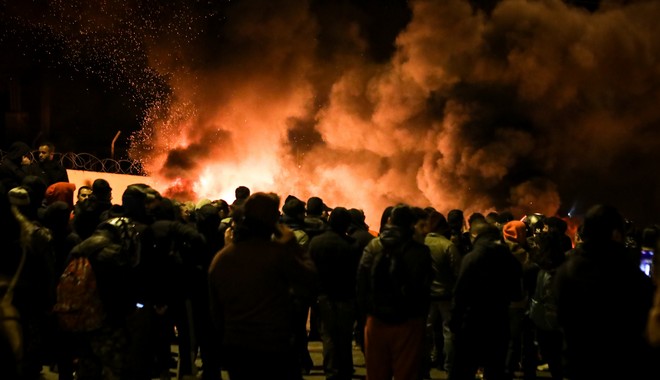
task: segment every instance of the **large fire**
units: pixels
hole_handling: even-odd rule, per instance
[[[660,27],[660,2],[603,0],[594,13],[559,0],[503,0],[487,11],[475,0],[421,0],[390,2],[277,1],[244,0],[203,4],[183,1],[153,10],[119,1],[103,1],[103,8],[80,2],[56,2],[48,9],[60,11],[49,25],[61,36],[70,36],[71,61],[86,55],[83,44],[99,44],[87,55],[116,57],[113,67],[148,106],[143,130],[133,137],[132,156],[143,161],[150,174],[180,198],[221,198],[232,202],[234,189],[242,184],[254,191],[274,191],[283,196],[321,196],[328,205],[363,208],[373,226],[386,206],[399,202],[435,207],[442,212],[461,207],[465,212],[508,209],[519,215],[535,212],[554,215],[564,203],[584,205],[605,200],[644,218],[660,207],[659,179],[651,175],[660,145]],[[153,77],[166,82],[166,86],[152,85]]]

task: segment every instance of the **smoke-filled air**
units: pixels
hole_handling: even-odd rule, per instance
[[[386,206],[404,201],[417,206],[432,206],[443,212],[456,208],[472,211],[509,210],[518,216],[537,211],[548,215],[605,200],[644,218],[660,205],[660,187],[656,171],[660,146],[660,1],[602,1],[599,9],[592,12],[557,0],[505,0],[488,9],[463,0],[412,0],[398,8],[390,2],[321,1],[286,0],[280,1],[238,0],[214,8],[192,7],[182,0],[147,16],[125,5],[122,11],[106,11],[105,16],[140,42],[145,75],[134,75],[136,94],[153,77],[164,83],[166,95],[149,97],[141,130],[133,136],[131,156],[142,161],[149,174],[165,185],[163,191],[185,200],[203,198],[232,200],[235,186],[246,185],[253,191],[275,191],[284,198],[291,193],[304,200],[313,195],[321,196],[329,206],[362,207],[373,226]],[[130,32],[123,23],[138,14],[140,21]],[[149,29],[146,21],[157,16],[161,24]]]

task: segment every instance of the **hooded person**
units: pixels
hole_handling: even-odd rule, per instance
[[[328,228],[327,221],[328,211],[333,210],[325,204],[321,198],[314,196],[309,198],[306,204],[305,231],[310,239],[324,232]]]
[[[57,201],[65,202],[68,206],[70,211],[73,211],[74,205],[74,194],[76,189],[76,185],[72,183],[66,182],[59,182],[51,185],[46,189],[45,198],[45,204],[49,205]]]
[[[23,142],[17,141],[10,145],[8,152],[0,162],[0,180],[6,189],[11,189],[21,185],[24,178],[28,175],[36,175],[38,171],[37,172],[36,166],[32,164],[31,151],[30,147]]]
[[[413,238],[417,215],[408,205],[398,205],[391,210],[388,221],[380,235],[369,242],[361,257],[357,274],[357,302],[360,315],[366,315],[365,336],[365,358],[368,377],[380,379],[391,378],[393,372],[398,378],[413,379],[422,378],[422,360],[424,353],[424,343],[426,319],[430,302],[430,287],[432,275],[430,251],[428,247]]]
[[[347,232],[351,222],[351,215],[345,207],[336,207],[329,218],[329,229],[312,239],[309,250],[318,272],[319,278],[319,287],[317,299],[319,322],[324,355],[324,371],[327,378],[347,379],[351,378],[354,371],[352,355],[353,328],[356,319],[355,310],[356,288],[356,279],[355,275],[360,257],[354,239],[348,236]]]
[[[230,208],[232,213],[238,209],[240,209],[244,204],[250,195],[251,193],[249,188],[245,186],[238,186],[235,190],[235,199]]]
[[[511,251],[523,265],[529,258],[529,252],[527,234],[527,227],[525,223],[517,220],[513,220],[505,224],[502,228],[502,235],[506,244],[508,245]]]
[[[107,181],[103,179],[96,179],[92,185],[92,194],[85,201],[76,203],[74,213],[73,224],[75,233],[83,240],[92,235],[97,226],[104,220],[110,218],[109,211],[113,206],[111,202],[112,197],[111,193],[112,189]]]
[[[94,181],[92,185],[92,194],[98,201],[105,202],[110,202],[112,199],[112,189],[109,184],[105,179],[99,178]]]
[[[151,221],[147,211],[147,204],[155,198],[141,186],[134,184],[128,186],[122,195],[122,207],[124,215],[125,216],[141,223],[149,224]]]
[[[557,302],[557,318],[564,335],[564,349],[566,370],[571,372],[571,379],[621,378],[634,379],[659,378],[657,365],[653,358],[657,357],[657,352],[652,351],[645,337],[647,318],[652,307],[654,286],[652,281],[639,267],[639,262],[630,262],[624,242],[625,222],[618,210],[610,205],[599,204],[591,207],[585,215],[582,234],[584,240],[579,253],[572,255],[558,269],[553,280],[553,289]]]
[[[510,338],[510,307],[512,302],[519,302],[524,299],[522,292],[522,266],[512,255],[509,249],[502,241],[501,231],[496,227],[484,221],[475,221],[471,227],[471,231],[476,237],[471,251],[463,257],[458,277],[454,289],[454,297],[449,326],[454,334],[454,360],[449,377],[459,379],[472,378],[479,367],[484,367],[485,378],[506,378],[506,362],[508,345]]]
[[[224,364],[230,378],[243,378],[247,379],[268,378],[285,379],[301,377],[292,338],[294,333],[291,297],[303,297],[315,287],[315,275],[314,266],[297,243],[294,234],[287,228],[279,224],[279,199],[275,194],[254,193],[246,201],[243,208],[243,217],[238,221],[232,242],[227,244],[214,258],[209,271],[209,281],[211,312],[214,322],[222,333],[221,342],[224,348]],[[254,365],[255,357],[260,359],[259,365]]]
[[[296,197],[291,195],[286,198],[285,204],[282,208],[283,215],[281,219],[282,223],[291,229],[294,233],[299,244],[303,249],[307,249],[310,241],[309,237],[304,230],[305,224],[305,203]]]

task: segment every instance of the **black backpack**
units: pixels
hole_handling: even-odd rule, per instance
[[[112,272],[111,276],[106,275],[104,279],[106,283],[104,288],[122,296],[126,299],[131,298],[131,294],[136,289],[131,289],[129,276],[132,271],[140,262],[140,245],[139,234],[136,224],[128,218],[122,217],[116,217],[108,220],[100,224],[92,235],[77,245],[72,251],[72,256],[57,285],[57,300],[53,310],[57,316],[61,327],[66,331],[81,332],[88,332],[100,328],[105,320],[108,306],[112,309],[114,305],[105,305],[100,289],[97,285],[97,278],[94,263],[103,262],[105,273]]]
[[[373,264],[371,268],[371,281],[372,295],[370,313],[382,321],[389,323],[401,323],[407,320],[408,298],[407,291],[409,280],[403,256],[407,245],[396,247],[384,247],[375,254]]]

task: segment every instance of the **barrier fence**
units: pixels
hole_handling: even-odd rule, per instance
[[[122,159],[117,160],[109,158],[100,159],[93,155],[88,153],[77,153],[69,152],[67,153],[55,153],[54,159],[58,161],[67,169],[98,172],[118,174],[126,174],[131,175],[146,176],[142,163],[138,160]],[[33,161],[38,161],[37,152],[32,152]],[[0,150],[0,159],[4,158],[7,152]]]

